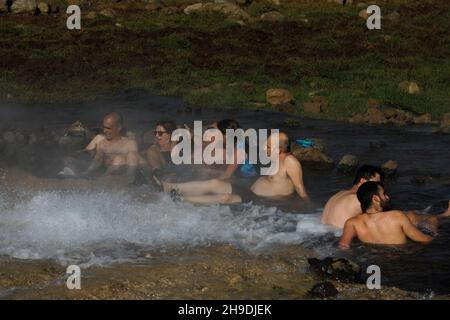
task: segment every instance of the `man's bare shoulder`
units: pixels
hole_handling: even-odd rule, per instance
[[[291,154],[287,154],[285,158],[285,164],[289,166],[293,166],[293,165],[297,166],[301,165],[299,160],[293,155]]]
[[[104,134],[96,134],[89,143],[87,147],[86,146],[86,150],[93,150],[97,147],[99,143],[105,140],[106,140],[106,138]]]
[[[399,210],[389,210],[391,211],[386,211],[382,213],[385,215],[387,215],[395,217],[406,217],[403,211]]]
[[[391,210],[389,211],[383,212],[383,216],[390,219],[391,220],[395,220],[399,222],[403,222],[407,220],[409,221],[409,220],[403,211],[397,210]]]
[[[103,134],[97,134],[92,140],[90,144],[99,147],[104,146],[107,142],[106,136]]]
[[[98,134],[91,140],[94,141],[100,141],[106,139],[106,136],[103,134]]]
[[[345,222],[344,227],[347,226],[347,227],[350,226],[354,226],[360,222],[364,217],[363,218],[364,214],[360,215],[350,218]]]
[[[350,189],[351,190],[343,190],[338,193],[341,198],[347,200],[358,201],[359,203],[357,196],[355,192]]]

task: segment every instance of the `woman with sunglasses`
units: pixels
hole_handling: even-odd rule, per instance
[[[232,177],[238,167],[237,161],[231,164],[212,164],[202,166],[202,169],[207,171],[214,177],[204,180],[200,180],[178,183],[171,183],[160,180],[156,175],[154,178],[155,182],[161,187],[164,192],[169,192],[174,200],[182,200],[196,204],[210,205],[211,204],[230,204],[242,202],[242,198],[238,195],[233,193],[233,188],[231,182]],[[214,129],[219,130],[224,137],[223,145],[226,144],[225,134],[227,129],[231,129],[235,130],[241,127],[234,119],[226,119],[210,125],[210,129]],[[246,151],[242,149],[238,150],[238,146],[235,146],[235,160],[237,160],[237,153]],[[224,152],[224,156],[227,157],[225,148],[220,152]]]
[[[154,132],[154,144],[147,151],[147,160],[150,167],[153,171],[162,169],[172,164],[171,157],[171,149],[175,146],[176,142],[171,141],[171,135],[173,131],[177,129],[176,125],[173,121],[169,120],[160,121],[156,124]]]

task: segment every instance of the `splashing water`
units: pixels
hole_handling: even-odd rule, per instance
[[[265,247],[270,244],[298,244],[308,239],[328,233],[331,229],[320,224],[319,214],[303,214],[285,213],[273,207],[268,208],[249,204],[244,204],[236,207],[224,206],[198,207],[184,203],[174,203],[165,195],[158,195],[158,199],[152,202],[144,201],[124,191],[104,192],[73,192],[54,191],[23,195],[20,201],[11,204],[0,194],[1,209],[0,220],[0,254],[23,259],[54,259],[62,263],[77,262],[100,264],[112,261],[135,259],[139,256],[139,248],[163,248],[190,246],[206,246],[216,243],[226,243],[236,245],[246,250],[253,250]]]

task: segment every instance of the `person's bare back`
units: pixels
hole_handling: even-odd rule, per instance
[[[406,214],[399,210],[383,211],[387,208],[390,197],[385,192],[383,186],[378,182],[369,181],[361,185],[357,192],[357,198],[361,205],[361,209],[364,213],[355,217],[351,218],[345,222],[343,233],[338,246],[342,249],[349,248],[353,238],[357,237],[362,242],[374,244],[397,245],[406,243],[408,238],[414,241],[425,243],[432,241],[432,238],[422,233],[411,221]]]
[[[349,219],[359,215],[362,213],[360,204],[357,198],[356,193],[352,188],[351,190],[347,190],[341,191],[331,197],[325,205],[321,219],[321,222],[324,224],[332,225],[338,228],[343,228],[346,221]]]
[[[366,243],[391,245],[404,244],[406,243],[408,238],[417,242],[430,242],[432,238],[424,234],[414,226],[408,218],[402,211],[394,210],[395,211],[382,212],[369,214],[365,213],[350,219],[346,222],[343,235],[340,242],[340,246],[346,249],[349,245],[349,241],[354,237],[356,237],[361,241]]]

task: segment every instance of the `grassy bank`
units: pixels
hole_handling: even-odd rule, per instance
[[[369,31],[358,14],[361,9],[354,5],[344,7],[324,1],[284,1],[280,7],[261,0],[243,8],[255,19],[241,26],[219,14],[195,14],[151,12],[138,3],[120,2],[106,6],[116,10],[113,18],[99,15],[93,19],[83,18],[81,31],[66,30],[66,13],[36,16],[5,14],[0,15],[0,102],[15,101],[25,103],[59,103],[90,100],[100,95],[114,94],[130,88],[143,88],[162,95],[181,96],[193,104],[207,107],[234,108],[270,108],[265,102],[265,93],[268,88],[280,87],[292,90],[296,99],[296,114],[303,114],[302,103],[315,94],[325,97],[332,107],[325,113],[313,116],[335,119],[345,119],[356,113],[365,111],[368,98],[375,98],[386,104],[394,104],[419,112],[431,112],[437,120],[450,109],[450,1],[391,1],[379,4],[384,15],[397,11],[401,17],[397,20],[383,20],[381,30]],[[419,83],[421,93],[414,95],[402,93],[397,87],[402,80],[410,80]],[[264,22],[255,18],[271,10],[276,10],[285,16],[284,22]],[[99,11],[105,6],[101,2],[94,7],[85,7],[82,12]]]

